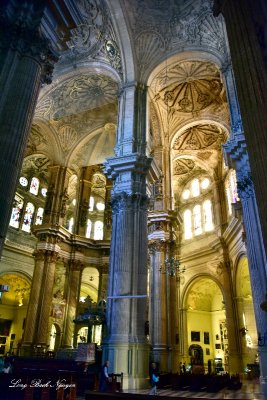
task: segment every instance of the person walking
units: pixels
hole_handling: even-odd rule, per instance
[[[157,384],[159,380],[158,371],[157,373],[156,363],[153,362],[151,365],[150,374],[150,380],[151,388],[149,392],[149,395],[157,395]]]

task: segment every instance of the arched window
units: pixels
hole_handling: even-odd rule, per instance
[[[91,234],[92,226],[92,222],[89,218],[87,221],[86,236],[86,238],[90,238]]]
[[[22,231],[23,230],[27,232],[30,232],[32,221],[34,210],[35,208],[33,204],[31,203],[27,203],[23,219]]]
[[[35,177],[33,177],[31,181],[29,192],[33,194],[36,195],[38,194],[39,186],[39,179]]]
[[[16,193],[14,201],[14,207],[13,205],[11,216],[9,225],[15,228],[19,228],[19,225],[21,213],[23,206],[23,199],[19,196]]]
[[[94,225],[94,240],[103,240],[103,222],[101,221],[96,221]]]
[[[228,206],[228,211],[229,215],[232,215],[232,204],[237,203],[235,202],[239,201],[237,190],[237,187],[236,174],[235,170],[230,170],[227,178],[225,182],[225,187],[227,200]]]
[[[41,225],[43,221],[43,218],[44,208],[40,207],[37,210],[37,212],[35,224],[37,225]]]
[[[204,229],[205,231],[209,231],[213,230],[214,226],[213,224],[212,209],[212,205],[210,200],[206,200],[203,204],[204,225]]]
[[[197,235],[201,234],[202,233],[201,216],[201,207],[200,205],[196,205],[193,209],[193,224],[194,234]]]
[[[184,235],[185,239],[189,239],[192,238],[192,228],[191,211],[189,210],[185,210],[184,215]]]
[[[72,233],[73,233],[74,219],[75,218],[71,217],[68,222],[68,228],[67,229]]]
[[[191,182],[191,186],[192,196],[195,197],[196,197],[200,195],[200,187],[199,180],[197,179],[193,179],[192,184]]]
[[[89,200],[89,207],[88,211],[91,212],[93,211],[94,207],[94,198],[91,196]]]

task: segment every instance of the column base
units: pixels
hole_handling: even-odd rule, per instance
[[[141,343],[103,343],[103,350],[102,361],[110,360],[109,373],[113,373],[118,374],[123,373],[123,390],[128,389],[143,389],[149,387],[149,356],[150,348],[149,344]]]
[[[151,354],[151,361],[155,362],[157,363],[160,370],[161,371],[168,371],[169,357],[169,352],[167,348],[167,347],[154,346],[152,349]]]

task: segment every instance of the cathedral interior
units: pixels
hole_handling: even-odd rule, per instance
[[[190,369],[202,368],[206,371],[210,362],[213,370],[244,374],[248,368],[259,368],[261,386],[267,394],[267,326],[266,273],[267,228],[266,207],[267,184],[266,163],[267,137],[266,110],[267,98],[267,8],[264,0],[242,2],[242,8],[236,1],[190,0],[47,0],[3,0],[0,6],[0,98],[1,206],[0,226],[1,250],[0,273],[0,355],[34,356],[75,354],[79,343],[96,343],[104,361],[109,359],[113,372],[123,372],[125,388],[141,388],[151,360],[157,362],[161,371],[178,371],[181,361]]]

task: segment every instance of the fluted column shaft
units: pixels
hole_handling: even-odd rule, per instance
[[[50,75],[43,75],[52,71],[52,64],[56,59],[49,50],[47,43],[40,37],[38,30],[45,4],[41,1],[33,4],[32,10],[30,0],[27,5],[29,12],[27,21],[23,16],[26,12],[23,7],[23,13],[19,3],[10,13],[9,5],[7,5],[0,19],[0,59],[1,63],[0,86],[1,97],[0,102],[0,168],[1,172],[0,181],[1,188],[0,203],[1,212],[0,217],[0,254],[9,223],[11,210],[18,177],[20,172],[24,153],[38,95],[40,89],[41,81],[49,83],[51,79]]]
[[[41,290],[42,284],[42,278],[44,273],[45,259],[45,253],[41,251],[35,253],[35,265],[33,277],[32,281],[30,297],[28,307],[25,326],[23,338],[23,346],[31,346],[34,341],[36,329],[38,323],[39,315],[39,298]]]
[[[27,315],[24,335],[22,347],[25,349],[34,345],[39,346],[45,349],[48,343],[49,329],[49,319],[51,311],[51,307],[53,294],[53,289],[56,265],[57,255],[54,251],[43,250],[39,250],[36,256],[36,264],[33,278],[32,287],[29,304]]]
[[[113,179],[114,184],[111,196],[112,217],[112,229],[110,259],[108,299],[108,309],[107,322],[109,334],[104,347],[103,356],[109,358],[113,370],[119,369],[124,371],[124,387],[139,387],[144,384],[143,377],[148,373],[148,347],[145,336],[145,330],[147,295],[147,216],[148,200],[146,190],[146,177],[151,161],[146,155],[145,147],[146,139],[146,116],[147,94],[146,88],[133,82],[125,86],[121,92],[119,108],[119,119],[115,157],[108,158],[104,165],[109,179]],[[120,366],[118,362],[118,356],[120,352]]]
[[[67,191],[69,180],[71,174],[69,168],[57,165],[55,166],[49,167],[50,171],[50,179],[48,188],[47,192],[47,196],[44,213],[43,224],[58,224],[62,226],[66,212],[66,203],[68,199]]]
[[[75,261],[70,261],[68,278],[67,293],[67,309],[65,314],[64,329],[62,340],[62,347],[68,348],[72,348],[72,342],[74,330],[74,320],[76,316],[76,313],[79,300],[80,287],[82,271],[82,267],[80,263]]]
[[[159,240],[155,240],[149,242],[150,262],[150,292],[149,296],[150,304],[150,323],[149,327],[150,343],[152,347],[152,357],[153,361],[158,362],[161,370],[168,370],[168,325],[167,316],[168,318],[167,301],[167,275],[162,273],[161,272],[161,268],[164,264],[166,257],[165,251],[166,249],[166,245],[164,241]]]
[[[235,0],[229,0],[223,1],[216,0],[214,9],[216,14],[222,12],[225,20],[233,68],[244,131],[251,168],[251,172],[255,190],[260,222],[265,250],[267,254],[267,228],[266,209],[267,187],[267,174],[262,173],[266,168],[267,128],[266,110],[267,108],[267,81],[266,58],[266,26],[266,5],[264,1],[243,0],[241,8],[239,2]],[[263,31],[263,36],[258,33]]]

